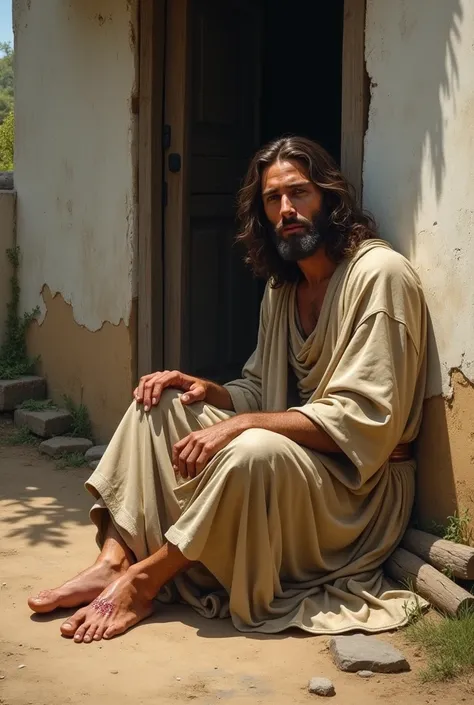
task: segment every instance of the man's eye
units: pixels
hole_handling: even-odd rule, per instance
[[[268,195],[267,201],[270,202],[275,201],[280,197],[276,194],[274,194],[269,196]]]
[[[306,192],[306,190],[302,188],[297,188],[299,189],[295,189],[293,193],[295,194],[293,195],[304,195]]]

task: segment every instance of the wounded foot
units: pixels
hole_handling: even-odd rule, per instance
[[[122,567],[114,566],[104,560],[101,560],[61,586],[55,589],[42,591],[36,596],[28,598],[28,605],[35,613],[47,613],[59,608],[68,608],[75,607],[92,602],[110,584],[126,571],[126,566]]]
[[[137,583],[131,575],[127,573],[108,586],[91,604],[77,612],[61,626],[61,632],[63,636],[74,639],[76,643],[88,643],[118,636],[134,625],[150,616],[153,611],[153,602],[137,587]]]

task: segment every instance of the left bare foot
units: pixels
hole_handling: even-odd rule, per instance
[[[140,581],[133,572],[129,571],[109,585],[90,605],[79,610],[61,626],[61,632],[63,636],[74,639],[76,643],[88,643],[114,637],[123,633],[128,629],[151,615],[153,611],[153,603]]]

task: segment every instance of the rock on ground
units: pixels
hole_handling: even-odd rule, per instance
[[[21,409],[16,409],[14,416],[14,422],[17,427],[27,427],[31,432],[40,437],[45,438],[49,438],[66,433],[70,429],[72,422],[72,417],[68,411],[62,409],[57,410],[30,411]]]
[[[93,470],[94,470],[98,467],[100,460],[93,460],[89,462],[89,467]]]
[[[58,458],[67,453],[75,453],[73,452],[85,453],[93,445],[91,441],[87,439],[63,436],[58,436],[45,441],[40,444],[39,449],[41,452],[53,457]]]
[[[394,673],[410,670],[410,666],[401,652],[390,644],[370,636],[360,635],[353,635],[349,636],[339,636],[332,638],[329,645],[330,651],[337,666],[341,671],[356,672],[366,670],[383,673]]]
[[[370,678],[374,676],[374,673],[371,671],[366,670],[362,670],[358,672],[357,675],[362,678]]]
[[[315,694],[326,697],[330,697],[335,695],[335,689],[332,681],[326,678],[315,677],[310,680],[308,687],[309,693]]]
[[[85,454],[85,458],[89,463],[92,461],[99,461],[102,457],[107,449],[107,445],[102,445],[100,446],[94,446],[89,449]]]
[[[46,383],[45,379],[37,376],[23,376],[14,380],[0,380],[0,412],[13,411],[23,402],[30,399],[37,400],[41,400],[45,398],[46,392]]]

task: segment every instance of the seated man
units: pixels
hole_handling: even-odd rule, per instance
[[[57,589],[46,591],[28,601],[36,613],[86,604],[61,626],[62,634],[82,643],[116,636],[152,613],[155,597],[185,601],[206,617],[230,616],[237,630],[276,633],[294,626],[316,634],[340,633],[355,629],[375,632],[400,626],[406,621],[406,603],[415,598],[410,592],[393,589],[384,579],[381,567],[406,530],[413,502],[415,465],[409,448],[420,426],[425,382],[426,311],[420,283],[409,262],[376,236],[374,222],[357,207],[348,184],[324,149],[306,139],[294,137],[274,141],[255,155],[239,197],[240,239],[247,248],[247,260],[256,274],[268,280],[262,304],[257,346],[239,379],[222,386],[174,370],[145,375],[103,458],[86,485],[97,501],[91,510],[101,552],[95,564]]]

